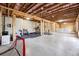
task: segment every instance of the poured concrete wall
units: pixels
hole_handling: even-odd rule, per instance
[[[23,20],[23,27],[29,31],[30,32],[35,32],[35,30],[34,27],[35,29],[34,22],[27,20]]]
[[[24,29],[23,28],[28,30],[30,32],[35,32],[35,27],[39,25],[36,25],[36,22],[31,21],[27,20],[24,20],[20,18],[16,18],[16,31],[20,30]],[[5,17],[5,31],[8,31],[10,35],[11,33],[12,35],[12,18],[11,17],[7,18],[9,17]],[[8,24],[11,24],[11,27],[8,27]],[[1,19],[0,21],[1,22]],[[0,24],[1,24],[2,23],[0,23]],[[1,33],[2,33],[2,32],[1,31]]]
[[[5,31],[8,31],[9,34],[12,34],[12,18],[10,17],[5,17]],[[8,27],[9,24],[11,24],[11,27]]]

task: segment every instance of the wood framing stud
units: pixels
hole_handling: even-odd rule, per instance
[[[0,36],[2,36],[2,8],[0,8]]]
[[[17,16],[13,15],[12,21],[13,29],[12,27],[13,32],[12,30],[13,34],[13,41],[17,40],[16,39],[16,17]]]
[[[76,29],[77,35],[79,38],[79,14],[76,20]]]

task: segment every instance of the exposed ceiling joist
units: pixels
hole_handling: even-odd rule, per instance
[[[58,11],[59,9],[66,8],[64,6],[70,5],[71,4],[66,4],[68,3],[64,4],[61,6],[52,10],[48,11],[48,13],[53,13],[51,12]]]
[[[50,5],[52,5],[48,3],[47,5],[47,3],[45,4],[31,13],[32,14],[33,14],[40,12],[44,7],[44,9]]]
[[[69,9],[74,8],[79,6],[78,4],[74,4],[76,5],[73,5],[69,7],[61,9],[57,11],[51,13],[55,13],[61,11],[59,12]]]
[[[24,7],[25,9],[26,4],[24,3],[19,10],[19,11],[23,10]]]
[[[9,8],[18,10],[19,11],[27,14],[31,14],[32,16],[36,15],[35,16],[46,19],[50,21],[58,20],[60,18],[75,17],[77,14],[78,16],[79,10],[79,4],[77,3],[19,3],[17,7],[17,4],[18,3],[8,3],[10,5]],[[7,7],[8,7],[7,4],[7,3],[2,3],[4,4],[0,3],[0,5]],[[18,16],[19,17],[23,17],[24,18],[25,17],[23,13],[23,15],[18,13],[17,17]],[[6,8],[3,13],[5,15],[7,15]],[[11,12],[12,13],[14,12],[10,11],[9,12],[11,16]],[[15,6],[16,8],[12,8]],[[16,13],[15,12],[15,14],[16,14]],[[73,21],[73,20],[72,19],[72,21]],[[15,5],[15,4],[16,4],[16,5]]]
[[[40,12],[46,11],[47,9],[53,7],[51,6],[55,5],[55,3],[49,3],[51,4],[47,4],[41,8],[45,8],[43,10],[40,8],[31,14],[36,14]]]
[[[36,20],[40,20],[38,21],[45,20],[43,21],[48,22],[52,23],[52,22],[43,18],[38,17],[34,15],[26,14],[28,13],[21,12],[17,10],[13,9],[3,6],[0,5],[1,8],[7,9],[14,12],[15,15],[25,16],[23,17],[28,18],[26,17],[34,18]]]
[[[26,3],[28,4],[24,3],[22,7],[21,5],[21,8],[18,10],[23,12],[32,4],[30,3]]]
[[[27,13],[31,13],[32,12],[37,8],[38,8],[44,4],[42,2],[41,4],[39,3],[37,4],[27,11]]]
[[[51,6],[51,7],[46,9],[46,10],[41,11],[41,13],[47,11],[47,12],[63,4],[62,2],[61,4],[57,4],[53,6]],[[38,12],[38,14],[39,14],[39,13]]]
[[[38,3],[33,3],[23,12],[26,12],[26,14],[29,10],[30,9]]]

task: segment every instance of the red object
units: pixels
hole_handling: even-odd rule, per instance
[[[26,56],[26,51],[25,40],[24,38],[19,39],[22,40],[23,44],[22,51],[22,55],[25,56]],[[17,39],[15,42],[15,47],[17,44]],[[16,39],[18,36],[17,34]]]
[[[22,53],[23,51],[23,56],[27,55],[26,54],[25,42],[25,39],[23,38],[20,39],[23,41],[23,48]]]

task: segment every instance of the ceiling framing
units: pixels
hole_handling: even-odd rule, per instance
[[[28,14],[35,15],[42,18],[52,21],[55,21],[60,19],[64,19],[75,18],[72,20],[71,20],[72,23],[74,20],[77,16],[79,12],[79,4],[77,3],[0,3],[0,5],[10,8],[23,12]],[[7,15],[7,9],[4,13],[4,15]],[[13,12],[9,12],[10,14],[11,16]],[[69,22],[70,22],[70,21],[69,21]]]

